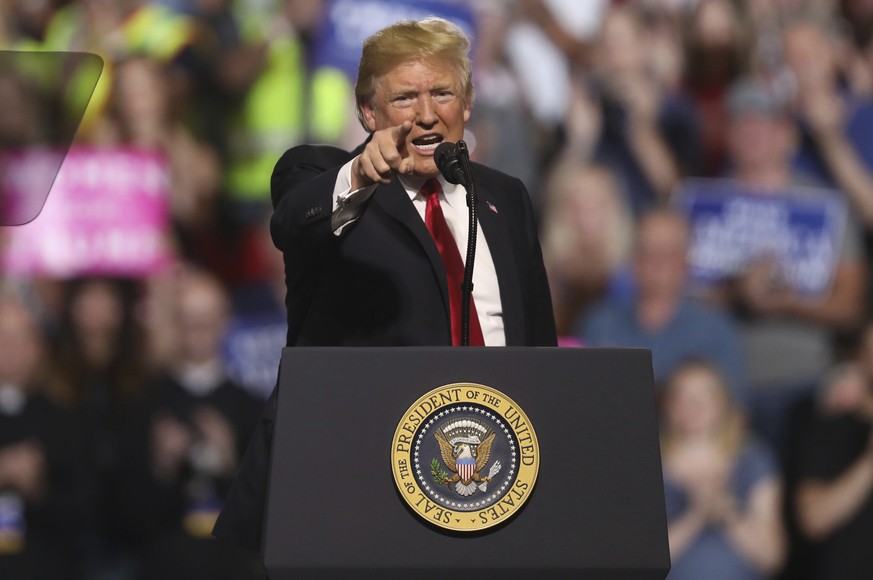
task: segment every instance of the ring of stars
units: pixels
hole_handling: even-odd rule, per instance
[[[416,478],[424,491],[434,500],[445,507],[449,507],[461,511],[472,511],[486,508],[496,502],[503,497],[511,485],[517,471],[517,452],[514,434],[500,416],[484,408],[473,405],[456,405],[434,414],[421,427],[417,436],[413,450],[413,456]],[[492,488],[492,493],[488,494],[483,498],[467,501],[449,498],[444,495],[445,491],[440,490],[431,484],[428,479],[430,475],[430,458],[423,458],[426,466],[423,473],[420,461],[420,448],[426,435],[434,425],[456,413],[468,414],[473,413],[480,415],[494,424],[502,431],[509,449],[510,465],[500,470],[505,474],[498,488],[495,481],[489,482],[488,486],[495,484],[496,489]],[[489,467],[495,463],[493,459],[485,468]],[[483,495],[477,489],[476,495]]]

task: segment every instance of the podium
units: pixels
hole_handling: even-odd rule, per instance
[[[397,347],[393,348],[287,348],[282,356],[265,528],[264,560],[271,579],[376,577],[381,578],[579,578],[595,580],[663,580],[670,567],[650,352],[639,349]],[[434,388],[455,383],[481,384],[505,394],[523,410],[535,431],[539,446],[539,466],[535,484],[522,507],[500,524],[475,532],[451,531],[427,522],[409,507],[392,473],[392,439],[413,403]]]

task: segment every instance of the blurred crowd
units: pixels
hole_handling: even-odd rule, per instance
[[[873,284],[869,279],[873,237],[873,1],[861,0],[443,0],[469,12],[473,23],[475,104],[466,135],[474,159],[523,179],[537,208],[559,333],[566,345],[652,348],[659,413],[673,580],[873,579]],[[106,65],[76,133],[76,146],[157,151],[168,161],[171,265],[143,276],[26,276],[3,273],[0,282],[0,577],[21,579],[262,578],[258,558],[209,538],[211,527],[275,376],[285,331],[283,261],[269,239],[270,171],[283,150],[296,144],[321,141],[352,149],[366,137],[355,118],[351,77],[319,58],[319,38],[336,0],[0,0],[0,49],[95,52]],[[676,193],[689,178],[720,178],[751,190],[803,199],[829,189],[849,207],[828,291],[810,298],[786,283],[777,264],[767,254],[747,262],[736,275],[692,292],[689,263],[694,227],[675,203]],[[0,145],[26,143],[18,115],[0,114]],[[0,76],[0,103],[14,103],[16,89]],[[406,4],[440,5],[440,0],[408,0]]]

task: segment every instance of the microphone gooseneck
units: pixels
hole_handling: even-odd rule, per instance
[[[462,290],[462,346],[469,346],[470,334],[470,306],[473,289],[473,276],[478,226],[478,198],[469,159],[469,153],[465,141],[459,140],[458,145],[463,175],[467,177],[465,186],[467,191],[467,203],[469,211],[468,239]]]

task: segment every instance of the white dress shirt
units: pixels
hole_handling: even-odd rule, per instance
[[[486,346],[505,346],[506,342],[504,328],[502,307],[499,290],[499,284],[491,253],[481,227],[478,223],[478,231],[473,278],[473,299]],[[466,203],[466,191],[463,186],[449,183],[440,175],[437,179],[442,187],[440,202],[446,221],[458,247],[463,262],[466,258],[469,224],[469,215]],[[353,160],[341,168],[335,183],[332,212],[336,210],[340,204],[354,204],[360,199],[367,199],[377,184],[351,192],[351,170]],[[426,199],[418,192],[426,179],[402,176],[400,180],[423,221],[425,217]],[[333,232],[339,236],[347,224]]]

